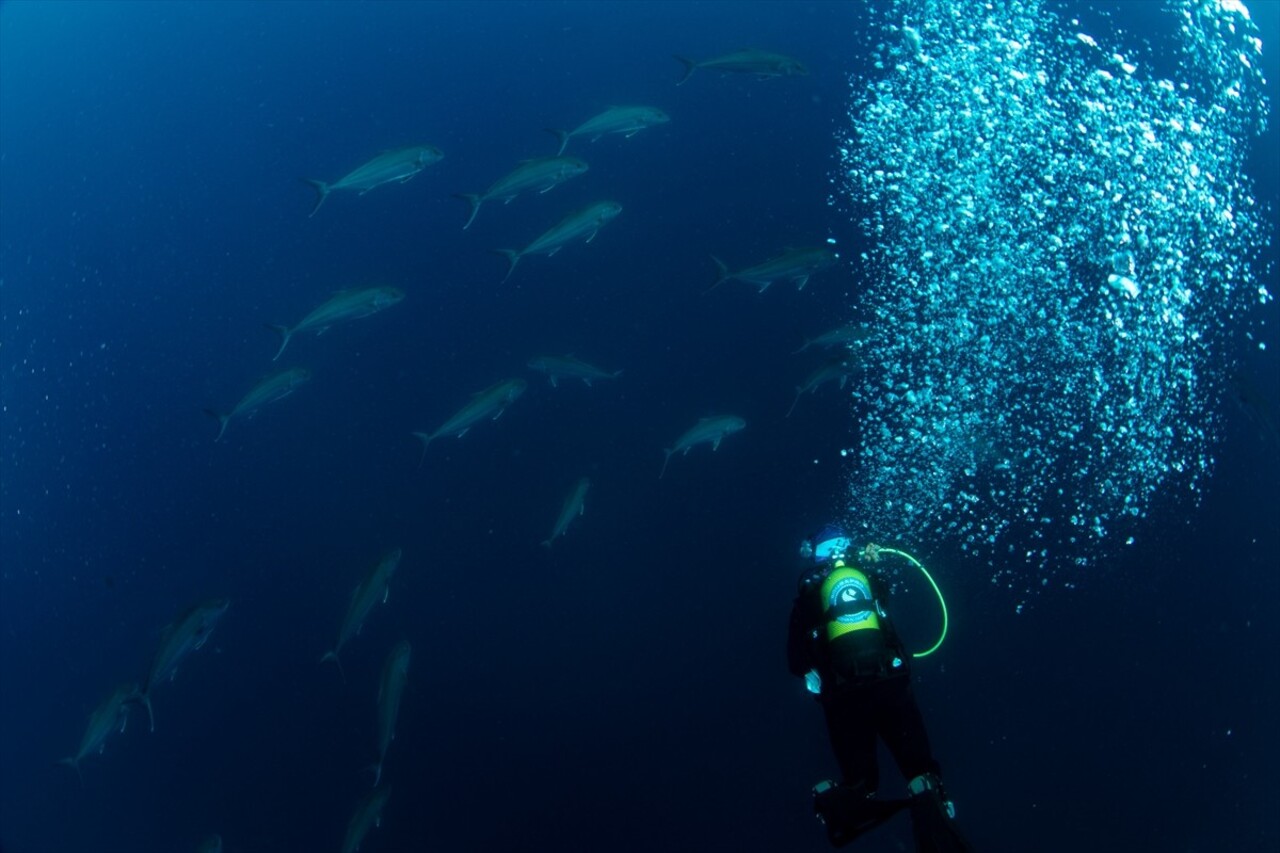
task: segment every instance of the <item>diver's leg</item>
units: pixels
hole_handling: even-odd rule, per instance
[[[832,746],[842,773],[842,784],[836,785],[828,782],[820,783],[814,790],[815,811],[826,827],[829,840],[833,846],[842,846],[890,818],[906,805],[904,800],[882,801],[874,798],[878,783],[878,765],[876,751],[875,713],[865,689],[845,689],[836,695],[824,697],[823,705]]]
[[[878,728],[899,768],[907,780],[910,794],[909,802],[917,853],[972,853],[973,848],[959,832],[954,823],[954,809],[941,786],[939,765],[932,754],[922,715],[914,698],[908,677],[882,682],[874,704],[879,709]]]
[[[879,774],[876,747],[877,719],[871,696],[866,688],[847,688],[823,699],[822,703],[831,744],[841,770],[843,786],[861,789],[868,795],[874,794],[878,787]]]
[[[904,777],[909,780],[923,774],[940,775],[940,766],[933,756],[929,739],[922,716],[911,689],[909,677],[902,676],[882,681],[871,688],[874,693],[872,705],[876,710],[875,728],[883,739]]]

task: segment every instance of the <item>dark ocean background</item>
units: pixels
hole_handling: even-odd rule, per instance
[[[413,667],[384,774],[394,793],[363,851],[828,850],[810,806],[809,786],[836,773],[819,711],[785,669],[784,643],[802,536],[849,505],[842,448],[853,447],[857,421],[830,385],[782,416],[820,353],[791,354],[805,338],[857,317],[863,245],[833,178],[850,99],[848,74],[871,71],[867,12],[862,3],[93,3],[0,5],[0,845],[5,853],[191,851],[206,833],[221,833],[228,853],[339,850],[349,815],[371,786],[378,669],[396,640],[413,643]],[[1199,507],[1184,494],[1158,500],[1140,544],[1079,573],[1076,590],[1050,589],[1024,609],[954,542],[901,540],[934,570],[952,608],[952,633],[940,653],[916,665],[916,690],[963,826],[981,851],[1276,850],[1280,747],[1279,448],[1255,417],[1280,399],[1274,307],[1255,312],[1237,335],[1254,409],[1224,401],[1225,441]],[[76,774],[54,761],[75,751],[89,714],[117,683],[144,679],[163,628],[191,603],[217,595],[233,602],[209,642],[154,692],[155,734],[140,713]],[[572,127],[613,103],[661,107],[672,121],[634,136],[570,142],[592,170],[550,193],[486,205],[469,231],[457,192],[479,192],[522,159],[556,152],[546,127]],[[847,262],[798,291],[784,281],[760,295],[736,282],[711,292],[714,253],[736,268],[832,238]],[[382,149],[426,142],[446,156],[407,184],[332,196],[313,219],[307,177],[334,180]],[[270,323],[294,323],[336,289],[379,285],[405,289],[404,303],[374,317],[295,339],[276,366]],[[573,208],[608,197],[625,208],[591,243],[524,260],[508,283],[495,248],[524,245]],[[405,552],[389,598],[343,652],[346,677],[316,661],[332,644],[353,585],[393,546]],[[432,430],[477,390],[512,375],[530,387],[500,420],[433,443],[422,467],[411,430]],[[674,52],[704,58],[751,44],[801,58],[810,76],[765,80],[700,71],[681,88]],[[311,369],[312,383],[230,427],[222,443],[203,408],[227,409],[273,367]],[[534,354],[569,352],[624,373],[616,381],[554,388],[524,366]],[[747,430],[673,461],[661,481],[662,450],[700,416],[740,414]],[[900,629],[918,645],[932,640],[936,605],[914,591],[895,603]],[[551,549],[541,547],[573,482],[592,478],[585,513]],[[911,848],[904,817],[852,847],[869,853]],[[1280,15],[1270,3],[1252,5],[1272,64]],[[1255,158],[1260,198],[1276,203],[1278,170],[1274,156]],[[903,788],[886,762],[884,792]],[[1132,23],[1158,8],[1125,6]]]

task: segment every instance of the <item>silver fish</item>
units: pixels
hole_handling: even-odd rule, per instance
[[[178,666],[191,653],[202,648],[230,604],[229,598],[210,599],[193,606],[166,628],[146,682],[137,697],[146,707],[150,721],[150,729],[154,732],[154,717],[150,695],[156,684],[164,680],[172,680],[176,674]]]
[[[444,155],[439,149],[429,145],[399,148],[381,153],[333,183],[310,179],[302,179],[316,190],[318,196],[310,215],[314,216],[329,194],[337,190],[356,190],[361,195],[381,185],[392,182],[405,183],[427,167],[440,161]]]
[[[76,754],[60,760],[60,764],[65,764],[80,772],[80,763],[88,754],[104,752],[106,739],[114,732],[124,733],[126,727],[130,704],[139,701],[140,695],[136,684],[118,686],[91,714]]]
[[[562,154],[571,138],[581,136],[589,136],[593,142],[607,134],[620,133],[629,138],[644,129],[669,122],[670,118],[665,112],[655,107],[643,106],[611,106],[602,112],[584,122],[572,131],[548,129],[559,141],[558,154]]]
[[[807,75],[809,70],[798,60],[781,54],[750,48],[701,61],[695,61],[679,55],[674,57],[685,66],[684,73],[676,85],[680,85],[687,81],[694,71],[700,68],[730,73],[740,73],[754,75],[761,79],[784,76]]]
[[[581,379],[589,388],[594,380],[614,379],[621,375],[621,370],[611,372],[590,364],[571,355],[563,356],[538,356],[530,360],[527,365],[531,369],[545,373],[552,387],[558,387],[558,380],[562,378]]]
[[[718,277],[711,290],[727,281],[738,280],[757,286],[760,293],[764,292],[774,281],[789,280],[795,282],[798,289],[803,289],[811,275],[831,267],[839,259],[834,251],[825,247],[812,248],[787,249],[780,255],[750,267],[732,273],[719,258],[711,256],[718,269]]]
[[[360,633],[364,623],[377,603],[386,603],[389,597],[389,584],[397,569],[402,556],[402,549],[396,548],[382,557],[368,572],[352,593],[348,608],[342,622],[334,648],[322,656],[321,662],[334,661],[342,670],[339,654],[349,640]]]
[[[665,450],[666,457],[660,475],[661,479],[672,455],[682,451],[686,456],[692,447],[702,443],[711,443],[713,451],[717,449],[722,439],[726,436],[741,430],[746,426],[745,420],[740,417],[729,415],[702,418],[678,438],[674,447]]]
[[[391,793],[391,786],[380,789],[376,789],[364,798],[353,814],[348,825],[341,853],[356,853],[370,829],[380,826],[382,812]]]
[[[555,539],[563,535],[572,521],[584,512],[585,507],[584,503],[586,494],[590,486],[590,478],[582,477],[576,484],[566,499],[550,536],[540,544],[550,547]]]
[[[423,442],[423,457],[431,441],[442,435],[454,435],[461,438],[475,423],[487,418],[495,420],[500,417],[507,407],[521,396],[528,384],[522,379],[516,378],[501,381],[473,395],[471,400],[436,430],[432,433],[418,432],[412,433]]]
[[[815,392],[822,385],[832,381],[838,381],[840,389],[844,388],[849,377],[853,372],[852,366],[848,360],[842,358],[829,361],[817,369],[807,377],[803,384],[797,386],[794,400],[785,417],[790,416],[803,394]]]
[[[848,324],[830,330],[808,339],[793,354],[801,353],[812,347],[826,348],[831,347],[849,347],[863,344],[870,336],[872,330],[865,324]]]
[[[383,665],[377,701],[378,709],[378,759],[374,767],[375,776],[374,787],[378,785],[388,748],[395,735],[395,729],[399,708],[407,678],[411,654],[410,643],[402,640],[393,649]]]
[[[341,291],[313,310],[294,326],[272,325],[267,326],[281,335],[281,344],[272,361],[278,360],[288,344],[292,336],[300,332],[313,331],[317,334],[322,334],[332,325],[370,316],[401,302],[406,294],[396,287],[375,287],[366,289]]]
[[[507,258],[509,266],[504,282],[508,279],[520,259],[525,255],[542,254],[553,256],[566,244],[585,237],[585,242],[590,242],[603,225],[618,216],[622,209],[621,205],[612,201],[601,201],[572,213],[521,250],[501,249],[497,252]]]
[[[268,376],[256,385],[227,413],[220,413],[211,409],[206,409],[207,414],[219,421],[220,428],[214,442],[221,439],[230,421],[237,416],[252,413],[262,406],[285,398],[293,393],[296,389],[311,379],[311,372],[304,368],[292,368]]]
[[[470,209],[464,231],[472,224],[483,202],[498,200],[509,203],[524,191],[535,190],[542,194],[574,177],[584,174],[590,168],[586,162],[578,158],[557,156],[523,161],[517,168],[491,185],[483,194],[458,194],[457,197],[468,202]]]

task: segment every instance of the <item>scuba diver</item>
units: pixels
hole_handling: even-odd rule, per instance
[[[932,754],[923,719],[911,689],[910,658],[886,614],[887,589],[874,570],[883,555],[900,555],[924,571],[916,560],[903,552],[869,545],[854,559],[848,534],[837,525],[827,525],[801,546],[801,555],[807,562],[791,612],[787,659],[791,674],[802,677],[824,711],[829,736],[841,773],[841,782],[823,781],[813,788],[815,812],[825,826],[831,845],[841,847],[905,809],[910,811],[917,853],[972,853],[973,849],[954,826],[954,809],[940,782],[940,766]],[[907,799],[888,800],[876,798],[878,786],[877,736],[884,742],[907,783]],[[943,602],[943,638],[946,631],[946,610]],[[916,657],[933,652],[941,643],[941,637],[934,647]]]

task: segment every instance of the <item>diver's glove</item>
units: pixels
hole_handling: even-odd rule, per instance
[[[805,683],[806,689],[810,694],[817,695],[821,694],[821,678],[817,670],[811,669],[805,675]]]
[[[915,777],[907,783],[911,795],[909,802],[917,853],[973,853],[973,848],[954,826],[955,806],[947,797],[938,777],[930,773]]]

